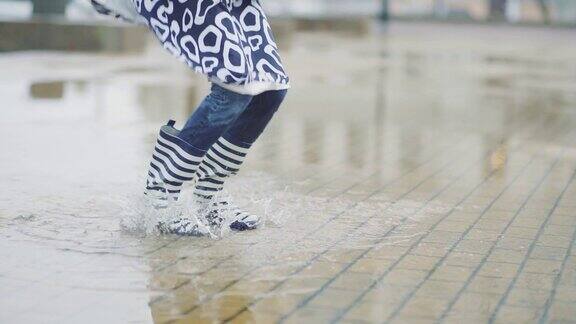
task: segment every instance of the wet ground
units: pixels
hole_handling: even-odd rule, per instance
[[[160,236],[142,231],[139,204],[148,159],[159,124],[175,117],[181,125],[207,90],[207,84],[153,46],[143,56],[113,56],[33,52],[0,54],[1,141],[0,178],[0,323],[170,323],[233,322],[342,323],[496,322],[501,323],[576,322],[576,313],[576,87],[576,30],[395,24],[384,30],[362,33],[301,32],[282,39],[286,64],[293,76],[293,89],[275,121],[252,152],[244,169],[228,188],[235,198],[266,217],[264,227],[251,233],[225,234],[219,239]]]

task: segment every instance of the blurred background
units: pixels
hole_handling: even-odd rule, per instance
[[[385,22],[393,21],[466,23],[504,26],[509,25],[535,26],[576,27],[576,1],[572,0],[267,0],[263,2],[270,16],[276,17],[275,23],[290,21],[292,27],[297,25],[301,28],[322,27],[330,29],[351,30],[366,29],[366,20]],[[144,42],[142,32],[126,26],[118,27],[119,23],[98,15],[92,9],[88,0],[0,0],[0,51],[36,49],[63,50],[73,51],[78,50],[124,52],[142,51]],[[62,37],[64,30],[67,37]]]
[[[477,212],[489,210],[490,222],[506,225],[512,214],[535,218],[558,206],[574,211],[575,184],[564,197],[564,182],[571,177],[576,161],[576,0],[260,0],[268,13],[292,86],[285,103],[251,153],[232,191],[240,202],[271,201],[278,207],[278,224],[246,236],[240,234],[213,244],[201,240],[179,241],[151,236],[145,245],[119,228],[119,219],[141,221],[136,204],[141,195],[150,154],[160,125],[172,117],[180,127],[207,93],[209,84],[165,51],[145,26],[135,26],[97,15],[86,0],[0,0],[0,260],[0,296],[0,323],[86,323],[145,322],[182,317],[181,310],[196,302],[196,294],[210,295],[215,310],[229,307],[217,285],[269,259],[281,260],[278,278],[282,281],[293,260],[315,259],[329,243],[343,260],[374,245],[411,244],[421,233],[436,233],[447,244],[418,248],[418,253],[437,257],[452,252],[452,235],[428,230],[428,225],[458,209],[443,229],[473,242],[464,252],[484,253],[487,243],[512,234],[465,236]],[[548,303],[543,287],[554,292],[559,282],[566,296],[574,296],[575,288],[558,280],[531,277],[535,283],[551,282],[534,290],[520,290],[520,300]],[[574,231],[556,226],[542,231],[515,231],[512,240],[498,247],[523,250],[542,233],[566,235]],[[461,312],[492,316],[493,299],[501,297],[489,278],[484,299],[470,299]],[[233,301],[232,306],[242,306],[271,293],[254,290],[254,295]],[[399,218],[416,227],[401,227],[387,240],[384,232]],[[573,266],[563,272],[550,266],[541,266],[573,282]],[[504,322],[527,322],[522,315],[533,316],[523,308]],[[191,278],[202,281],[206,291],[180,283]],[[575,319],[573,300],[565,305],[567,323]],[[303,290],[317,291],[316,281],[301,281]],[[382,322],[379,303],[367,314]],[[568,249],[557,237],[541,241]],[[354,290],[370,281],[346,281]],[[393,202],[395,207],[385,212],[381,203]],[[428,256],[414,265],[431,266]],[[308,230],[335,221],[323,231]],[[330,315],[323,307],[312,315]],[[415,303],[418,309],[428,310],[427,304]],[[246,287],[266,287],[248,281]],[[223,270],[206,262],[227,265]],[[277,308],[284,309],[284,299],[279,299]],[[286,189],[297,193],[291,201]],[[430,309],[439,309],[434,298]],[[553,252],[562,258],[569,252]]]
[[[266,139],[272,144],[262,154],[277,150],[275,170],[301,165],[320,165],[339,159],[353,170],[368,170],[381,167],[382,159],[389,158],[396,163],[393,168],[403,168],[418,159],[429,131],[439,136],[450,137],[454,131],[473,136],[478,144],[473,146],[481,155],[494,150],[500,155],[503,146],[527,127],[534,127],[546,113],[559,120],[574,117],[576,62],[576,0],[263,0],[293,83],[292,93]],[[0,94],[5,102],[1,113],[7,129],[22,123],[42,122],[57,128],[71,121],[74,126],[90,125],[107,133],[113,127],[123,127],[127,134],[138,134],[135,165],[145,160],[159,124],[172,117],[183,123],[208,91],[208,83],[165,52],[146,27],[132,25],[96,14],[88,0],[0,0]],[[337,137],[348,146],[347,150],[331,149],[328,141]],[[511,123],[518,123],[519,130],[510,129]],[[287,134],[298,136],[296,143]]]
[[[576,25],[576,2],[572,0],[268,0],[263,3],[268,9],[271,15],[286,17],[311,18],[332,17],[367,16],[376,16],[395,19],[427,19],[478,22],[502,22],[531,24]],[[0,11],[2,19],[20,19],[41,18],[49,16],[85,22],[95,17],[90,9],[87,0],[0,0]]]

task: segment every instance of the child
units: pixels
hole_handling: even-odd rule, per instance
[[[97,12],[134,22],[145,22],[164,47],[197,72],[206,75],[212,84],[211,92],[203,101],[181,130],[174,129],[174,120],[161,127],[150,165],[145,194],[158,203],[176,201],[185,182],[195,182],[194,193],[195,200],[199,205],[200,214],[212,225],[222,224],[226,215],[234,215],[230,222],[231,229],[240,231],[254,229],[259,225],[260,218],[242,210],[231,202],[216,194],[222,189],[227,179],[239,170],[251,146],[263,131],[283,101],[289,86],[289,78],[284,69],[266,16],[258,0],[90,0]],[[181,235],[202,235],[194,218],[184,216],[168,224],[159,224],[161,231]]]

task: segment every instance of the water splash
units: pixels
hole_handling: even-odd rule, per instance
[[[255,213],[261,217],[260,229],[268,226],[275,227],[281,227],[296,216],[295,210],[317,212],[325,209],[327,198],[307,196],[290,187],[280,178],[261,172],[251,172],[246,175],[231,179],[227,189],[214,196],[213,201],[228,201],[251,213]],[[229,226],[234,220],[234,213],[231,209],[222,211],[225,221],[219,226],[208,226],[204,216],[199,212],[202,208],[193,197],[192,187],[189,183],[182,192],[178,201],[166,205],[166,208],[155,208],[153,200],[142,195],[134,196],[116,197],[114,204],[120,207],[120,228],[127,233],[146,235],[159,234],[158,223],[169,223],[184,217],[189,219],[199,226],[205,229],[209,238],[220,239],[232,233]]]

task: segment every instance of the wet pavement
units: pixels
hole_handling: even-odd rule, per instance
[[[347,323],[576,322],[576,76],[576,30],[504,28],[486,26],[399,24],[364,34],[304,31],[280,40],[294,82],[288,100],[250,156],[244,169],[228,188],[238,201],[266,217],[264,227],[250,233],[223,233],[220,239],[161,236],[147,232],[139,202],[148,160],[159,124],[174,117],[182,124],[209,86],[154,46],[141,55],[125,56],[29,52],[1,54],[0,180],[0,323],[208,323],[226,321],[237,323]]]

